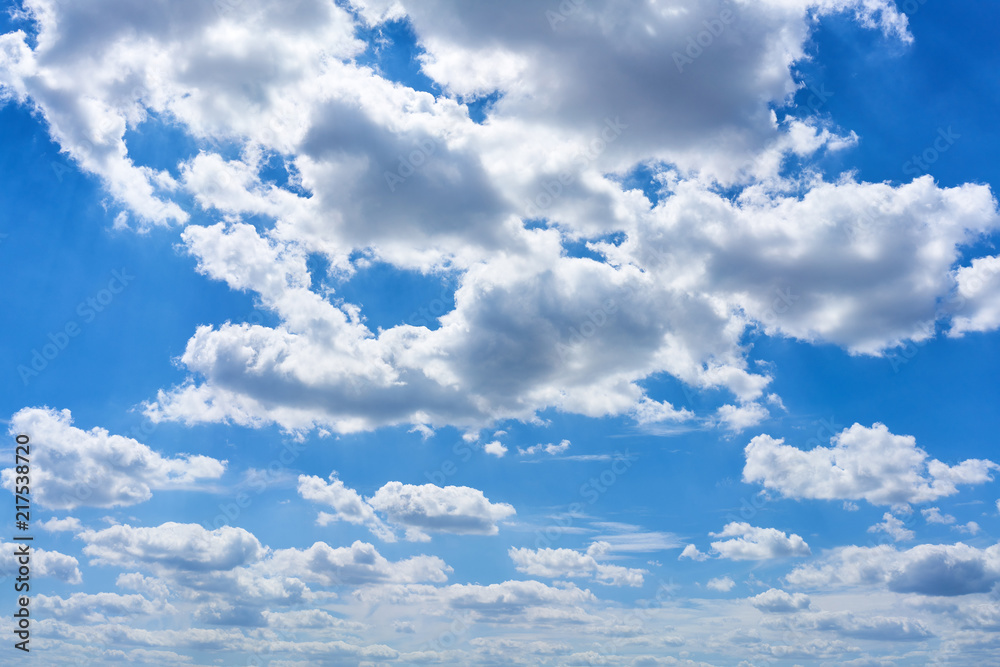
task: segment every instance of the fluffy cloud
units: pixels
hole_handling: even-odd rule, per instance
[[[72,531],[76,531],[80,530],[82,526],[78,518],[72,517],[68,517],[60,519],[54,517],[39,523],[37,525],[44,530],[52,532]]]
[[[422,535],[424,531],[492,535],[498,532],[497,523],[515,514],[514,507],[505,503],[491,503],[480,490],[467,487],[403,484],[399,482],[389,482],[379,489],[369,501],[373,508],[385,514],[390,523],[405,527],[411,534]]]
[[[969,266],[959,268],[956,272],[957,291],[950,304],[954,312],[949,336],[958,337],[967,332],[983,332],[995,330],[1000,326],[1000,263],[1000,255],[974,259]]]
[[[36,599],[39,608],[45,611],[45,618],[55,618],[69,622],[86,623],[102,623],[111,620],[129,622],[139,616],[149,616],[154,614],[176,612],[173,607],[162,602],[154,602],[140,595],[131,594],[125,595],[105,592],[96,594],[75,593],[66,598],[43,595],[38,595]]]
[[[82,506],[109,507],[133,505],[149,499],[154,489],[189,488],[198,480],[215,479],[223,474],[226,462],[199,455],[182,455],[169,459],[131,438],[110,434],[98,427],[87,431],[74,427],[70,410],[57,411],[47,408],[23,408],[11,418],[10,432],[30,433],[33,445],[31,491],[37,504],[51,509],[71,509]],[[13,492],[16,474],[13,467],[2,471],[3,486]]]
[[[678,558],[678,560],[689,558],[696,561],[702,561],[707,560],[709,556],[701,551],[693,544],[687,544]]]
[[[571,444],[570,440],[564,439],[557,444],[549,443],[544,445],[540,443],[526,448],[522,448],[518,447],[518,454],[524,456],[529,456],[542,453],[543,452],[550,455],[556,455],[561,454],[568,450]]]
[[[736,585],[732,578],[726,576],[724,577],[710,579],[706,584],[706,588],[719,592],[728,592]]]
[[[3,36],[0,82],[5,95],[38,109],[55,141],[145,225],[186,221],[188,201],[234,225],[186,228],[183,239],[204,273],[256,294],[281,322],[273,328],[236,323],[198,328],[181,358],[191,381],[161,392],[148,410],[153,418],[353,431],[403,423],[478,427],[503,418],[529,419],[548,407],[588,415],[632,415],[638,422],[690,420],[692,414],[646,395],[641,381],[663,372],[697,388],[725,387],[738,399],[716,415],[716,422],[736,431],[761,421],[768,411],[757,401],[770,377],[749,371],[742,337],[748,327],[871,354],[930,335],[938,301],[969,276],[952,271],[962,243],[997,226],[996,206],[986,186],[937,187],[929,177],[899,186],[780,178],[785,158],[802,159],[851,146],[858,138],[815,118],[780,118],[796,91],[793,64],[804,56],[815,16],[845,11],[891,40],[909,41],[905,18],[891,3],[849,0],[720,4],[685,0],[670,9],[593,1],[550,27],[537,6],[523,1],[496,9],[456,2],[355,4],[358,15],[330,3],[308,0],[290,10],[273,1],[222,13],[186,0],[161,9],[122,10],[119,0],[101,0],[85,11],[51,0],[32,0],[26,11],[39,28],[36,41],[19,32]],[[405,324],[374,333],[364,324],[362,305],[325,300],[304,266],[309,253],[324,255],[342,280],[378,260],[402,269],[445,272],[457,281],[456,306],[435,329]],[[355,60],[369,48],[358,33],[391,19],[408,19],[422,48],[421,70],[445,92],[437,97],[388,80]],[[127,132],[166,121],[186,133],[199,148],[169,170],[134,163]],[[725,8],[734,20],[698,61],[687,68],[647,66],[667,62]],[[661,189],[656,202],[621,184],[622,177],[639,164],[650,166]],[[496,94],[487,123],[474,123],[465,102]],[[567,242],[589,241],[594,259],[567,255]],[[237,222],[254,215],[275,222],[260,233]],[[744,193],[733,200],[715,192],[714,184],[737,185]],[[273,158],[283,163],[287,184],[266,175]],[[218,143],[238,146],[239,155],[220,156]],[[527,228],[524,221],[543,218],[549,228]]]
[[[954,524],[956,520],[954,516],[946,514],[942,514],[939,508],[935,507],[923,509],[922,508],[921,513],[927,523],[945,524],[944,525]]]
[[[888,535],[896,542],[912,540],[915,536],[915,532],[906,528],[903,521],[891,513],[888,512],[883,515],[883,521],[868,528],[868,533],[882,532]]]
[[[345,486],[333,471],[329,477],[329,483],[325,482],[320,477],[299,475],[297,489],[300,496],[307,500],[329,506],[336,510],[335,514],[320,512],[319,522],[322,526],[332,521],[342,520],[354,524],[368,525],[378,537],[387,541],[395,541],[395,536],[375,514],[374,509],[354,490]]]
[[[797,627],[804,630],[834,632],[841,636],[855,639],[890,642],[913,641],[923,641],[934,636],[922,622],[904,617],[864,616],[848,612],[821,612],[800,617],[796,623]]]
[[[807,595],[799,593],[790,594],[780,589],[771,588],[749,599],[750,603],[759,610],[767,612],[793,612],[808,609],[810,605],[810,599]]]
[[[1000,579],[1000,544],[980,550],[960,542],[952,545],[922,544],[905,551],[898,551],[892,546],[860,547],[854,546],[838,548],[823,557],[819,563],[801,566],[792,571],[786,578],[793,585],[820,588],[839,586],[883,586],[896,593],[914,593],[931,596],[953,596],[988,592]]]
[[[508,450],[508,448],[498,441],[493,441],[484,445],[484,451],[488,454],[501,458],[505,455]]]
[[[594,581],[607,585],[639,587],[643,585],[645,570],[628,568],[600,563],[597,559],[608,554],[612,545],[604,542],[595,542],[589,546],[585,554],[572,549],[562,548],[557,549],[545,548],[534,550],[523,548],[510,548],[508,553],[518,571],[529,575],[551,578],[567,578],[592,577]]]
[[[86,544],[82,551],[96,564],[120,566],[145,565],[155,570],[203,572],[224,571],[259,560],[267,551],[253,535],[241,528],[227,526],[210,531],[199,525],[168,522],[156,527],[134,527],[127,525],[116,525],[99,531],[87,530],[78,535]]]
[[[393,583],[444,582],[451,569],[439,557],[419,556],[396,562],[390,562],[370,544],[356,541],[351,546],[335,548],[319,541],[306,549],[276,549],[269,558],[253,567],[252,571],[275,577],[294,577],[306,582],[324,586],[355,585],[379,582]]]
[[[805,451],[783,444],[783,440],[764,435],[756,436],[745,449],[746,459],[743,476],[745,482],[758,482],[791,498],[841,499],[850,500],[863,499],[875,505],[897,505],[928,502],[957,493],[957,484],[981,484],[992,480],[992,472],[1000,468],[995,462],[971,458],[952,467],[929,457],[925,451],[917,447],[914,437],[893,435],[884,424],[876,423],[870,428],[856,424],[831,438],[833,447],[819,447]]]
[[[812,554],[809,547],[801,537],[794,534],[790,535],[773,528],[758,528],[744,522],[731,522],[725,526],[720,533],[711,533],[711,537],[729,538],[733,539],[715,541],[711,543],[711,547],[720,557],[735,560],[760,560],[796,556],[804,556]]]
[[[332,473],[329,484],[317,477],[300,475],[298,489],[303,498],[331,506],[337,510],[336,514],[320,513],[318,521],[322,524],[341,519],[354,523],[367,525],[377,536],[387,541],[396,541],[391,526],[405,529],[408,541],[424,541],[430,538],[425,531],[461,534],[497,534],[497,523],[515,514],[514,507],[504,503],[491,503],[479,489],[452,486],[440,487],[433,484],[413,485],[391,482],[378,489],[372,497],[364,499],[354,490],[347,487]],[[377,516],[376,512],[385,514],[385,523]]]

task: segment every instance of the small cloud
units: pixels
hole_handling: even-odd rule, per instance
[[[39,523],[38,526],[44,530],[51,532],[76,531],[81,530],[81,522],[76,518],[72,517],[68,517],[63,519],[52,518],[44,522]]]
[[[761,423],[770,416],[769,410],[759,403],[751,402],[737,406],[728,404],[720,407],[716,413],[716,420],[719,425],[729,430],[737,433]]]
[[[843,506],[843,510],[853,512],[859,511],[859,507],[856,503],[849,501],[844,501]]]
[[[886,533],[896,542],[905,541],[913,539],[915,535],[914,531],[905,528],[902,520],[888,512],[883,515],[883,521],[868,528],[868,533],[882,532]]]
[[[779,589],[773,588],[748,599],[752,605],[761,611],[778,613],[791,612],[807,609],[810,605],[810,599],[807,595],[799,593],[791,594]]]
[[[522,456],[527,456],[539,454],[543,452],[553,456],[567,451],[571,444],[570,440],[564,439],[560,443],[556,444],[549,443],[544,445],[540,443],[526,448],[518,448],[518,454]]]
[[[711,590],[721,592],[729,592],[735,585],[734,580],[727,576],[723,577],[710,579],[705,586]]]
[[[980,527],[975,521],[971,521],[966,524],[954,526],[954,529],[962,533],[971,535],[972,536],[976,535],[980,531]]]
[[[932,507],[927,509],[921,510],[921,514],[924,516],[926,523],[934,523],[947,525],[954,524],[956,520],[954,516],[940,513],[942,512],[936,507]]]
[[[702,552],[693,544],[688,544],[684,549],[678,558],[678,560],[689,558],[695,561],[703,561],[708,559],[708,555]]]
[[[494,441],[486,444],[484,447],[484,451],[488,454],[501,458],[508,452],[508,448],[498,441]]]

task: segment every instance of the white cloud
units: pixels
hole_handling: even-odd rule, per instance
[[[44,595],[39,595],[32,600],[45,612],[45,618],[55,618],[69,622],[81,623],[102,623],[114,620],[121,622],[135,622],[139,616],[177,612],[173,607],[162,602],[155,602],[136,594],[123,595],[107,592],[97,594],[75,593],[66,598]]]
[[[323,526],[332,521],[342,520],[354,524],[367,525],[377,536],[386,541],[395,541],[395,536],[375,514],[374,510],[356,491],[345,486],[333,471],[329,477],[330,482],[326,483],[320,477],[299,475],[297,489],[300,496],[313,502],[328,505],[336,510],[335,514],[320,511],[319,522]]]
[[[951,596],[988,592],[1000,579],[1000,545],[980,549],[960,543],[950,545],[938,544],[919,545],[904,551],[898,551],[892,546],[861,547],[851,546],[834,549],[816,563],[800,566],[791,572],[786,578],[792,585],[819,588],[842,586],[883,586],[896,593],[914,593],[931,596]]]
[[[810,597],[801,593],[790,594],[780,589],[772,588],[748,599],[753,606],[762,611],[779,613],[784,612],[793,612],[808,609],[810,605]]]
[[[702,552],[693,544],[687,544],[678,558],[678,560],[688,558],[697,561],[703,561],[709,558],[708,554]]]
[[[967,534],[973,536],[975,536],[980,530],[979,524],[973,521],[970,521],[963,525],[958,525],[954,526],[954,529],[961,533]]]
[[[571,444],[570,440],[564,439],[557,444],[549,443],[543,445],[541,443],[524,448],[518,447],[518,455],[527,456],[538,454],[543,452],[550,455],[556,455],[561,454],[568,450]]]
[[[727,404],[720,407],[716,413],[716,419],[727,429],[738,433],[746,429],[757,425],[769,417],[770,413],[767,408],[756,402],[752,402],[736,406]]]
[[[850,612],[820,612],[812,614],[799,616],[795,624],[800,630],[834,632],[841,636],[861,640],[890,642],[921,641],[930,639],[934,636],[922,622],[904,617],[889,617],[877,615],[864,616]]]
[[[37,443],[32,456],[32,494],[38,505],[53,509],[71,509],[82,506],[109,507],[133,505],[148,500],[153,491],[175,488],[191,488],[196,481],[217,478],[223,474],[226,462],[204,456],[182,454],[175,458],[167,458],[131,438],[111,434],[98,427],[87,431],[74,427],[70,410],[57,411],[49,408],[23,408],[11,418],[11,432],[30,433],[33,443]],[[15,473],[13,467],[2,471],[3,487],[14,490]]]
[[[745,449],[746,457],[743,478],[746,482],[761,482],[767,489],[773,489],[790,498],[865,500],[876,505],[898,505],[928,502],[957,493],[957,484],[981,484],[993,479],[992,472],[1000,467],[990,460],[970,459],[951,467],[929,456],[925,451],[918,448],[913,437],[892,434],[884,424],[876,423],[870,428],[856,424],[831,438],[833,447],[817,447],[807,452],[785,444],[783,440],[764,435],[756,436]]]
[[[974,259],[968,267],[960,267],[955,274],[957,289],[949,304],[954,313],[951,326],[948,336],[959,337],[968,332],[985,332],[992,331],[1000,327],[1000,263],[1000,256],[990,256]]]
[[[600,563],[598,559],[607,555],[612,546],[605,542],[595,542],[588,547],[586,553],[564,548],[556,549],[546,548],[534,550],[523,548],[509,548],[508,553],[518,571],[530,575],[551,578],[566,578],[589,577],[599,583],[615,586],[629,586],[638,587],[643,585],[645,570],[628,568]]]
[[[273,0],[225,13],[186,1],[155,10],[120,11],[119,0],[100,0],[88,10],[120,18],[102,23],[56,0],[35,0],[27,11],[39,28],[37,42],[18,32],[4,36],[0,78],[5,94],[40,111],[57,143],[145,225],[187,221],[189,202],[234,224],[186,228],[182,237],[206,274],[257,294],[281,322],[273,328],[232,324],[200,327],[181,358],[190,380],[159,394],[148,413],[155,418],[354,431],[392,424],[480,426],[504,418],[528,419],[549,408],[593,416],[630,415],[639,423],[689,420],[693,414],[646,395],[640,382],[662,372],[698,388],[723,387],[737,398],[716,420],[735,431],[761,421],[766,409],[755,403],[771,378],[748,371],[742,338],[748,325],[809,341],[828,341],[862,353],[878,353],[904,340],[925,338],[938,301],[963,279],[951,272],[959,244],[996,226],[995,206],[986,187],[938,188],[928,177],[896,188],[887,184],[788,182],[779,177],[783,161],[850,147],[858,138],[815,118],[777,120],[797,88],[793,67],[804,56],[816,15],[846,11],[891,39],[909,40],[904,16],[888,3],[852,0],[736,4],[733,24],[694,68],[647,67],[665,61],[713,15],[712,7],[686,0],[673,9],[608,3],[585,7],[553,31],[533,4],[508,6],[501,21],[487,7],[451,2],[360,9],[369,29],[390,17],[408,19],[422,48],[421,69],[446,92],[438,97],[397,84],[352,60],[366,50],[351,13],[329,3],[307,0],[290,10]],[[372,331],[363,322],[363,304],[331,303],[315,293],[303,261],[310,252],[325,255],[338,276],[348,277],[374,260],[414,270],[448,272],[458,283],[456,307],[435,330],[416,325]],[[190,137],[199,151],[167,169],[134,163],[128,133],[166,121]],[[654,207],[638,190],[625,191],[617,179],[640,163],[652,167],[667,196]],[[612,232],[625,233],[621,245],[592,244],[602,261],[566,256],[565,241],[596,240]],[[489,123],[472,123],[463,99],[496,92]],[[275,155],[289,173],[289,186],[278,186],[266,173]],[[733,202],[712,191],[715,183],[750,187]],[[276,222],[259,233],[237,222],[254,215]],[[850,286],[822,267],[834,260],[849,268]],[[547,217],[550,229],[524,229],[524,218]],[[220,156],[217,145],[236,145],[239,155]]]
[[[732,539],[715,541],[711,543],[712,550],[724,558],[735,560],[761,560],[777,558],[810,555],[811,551],[803,539],[795,534],[790,535],[773,528],[758,528],[744,522],[731,522],[725,526],[721,532],[709,534],[713,537],[728,538]]]
[[[464,534],[475,534],[492,535],[498,532],[497,523],[515,514],[514,507],[505,503],[491,503],[480,490],[467,487],[450,486],[440,487],[432,484],[416,485],[389,482],[379,489],[368,502],[377,511],[385,514],[388,522],[406,528],[409,535],[421,537],[425,531]]]
[[[380,582],[394,583],[445,582],[451,569],[439,558],[431,556],[417,556],[391,563],[370,544],[356,541],[350,546],[336,548],[320,541],[305,549],[277,549],[268,558],[253,565],[249,570],[269,578],[294,577],[306,582],[324,586],[353,585]]]
[[[68,531],[75,532],[80,530],[82,526],[78,518],[72,517],[68,517],[60,519],[54,517],[37,524],[41,529],[51,532],[59,532]]]
[[[259,560],[267,551],[253,535],[241,528],[226,526],[210,531],[199,525],[169,522],[153,527],[133,527],[129,525],[116,525],[99,531],[87,530],[77,536],[87,544],[82,550],[95,564],[121,566],[146,565],[156,570],[201,572],[224,571]]]
[[[505,455],[508,450],[508,448],[498,441],[493,441],[484,445],[484,451],[488,454],[501,458]]]
[[[947,525],[954,524],[956,520],[954,516],[946,514],[942,514],[939,508],[935,507],[925,509],[921,509],[921,513],[927,523],[934,523]]]
[[[896,542],[912,540],[915,536],[914,531],[907,529],[903,521],[891,513],[887,512],[883,515],[883,521],[868,528],[868,533],[884,532]]]
[[[406,540],[425,541],[430,538],[425,531],[461,534],[497,534],[497,523],[515,514],[514,507],[504,503],[492,503],[476,488],[451,486],[441,487],[429,483],[421,486],[390,482],[384,485],[370,498],[363,498],[354,490],[347,487],[332,473],[328,484],[316,476],[299,475],[298,492],[304,499],[334,507],[336,515],[320,511],[318,521],[322,526],[338,519],[367,526],[376,535],[386,541],[392,542],[397,540],[392,528],[403,528],[406,532]],[[385,515],[384,522],[375,512]]]
[[[720,592],[728,592],[735,586],[735,582],[728,576],[723,576],[725,577],[711,579],[705,584],[708,589]]]

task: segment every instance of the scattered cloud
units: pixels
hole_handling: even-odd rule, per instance
[[[876,423],[870,428],[856,424],[831,438],[833,447],[819,447],[806,451],[784,444],[783,440],[764,435],[753,438],[745,450],[746,462],[743,473],[744,482],[757,482],[790,498],[865,500],[874,505],[899,505],[928,502],[958,493],[958,485],[980,484],[993,480],[993,474],[1000,466],[990,460],[972,459],[950,466],[929,457],[925,451],[918,448],[914,437],[893,435],[884,424]]]

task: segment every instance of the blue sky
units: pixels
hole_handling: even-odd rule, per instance
[[[3,659],[49,664],[492,665],[855,665],[992,664],[1000,653],[1000,490],[996,487],[1000,305],[998,182],[996,7],[970,2],[823,0],[480,3],[350,0],[171,2],[25,0],[0,15],[0,253],[6,272],[2,417],[9,427],[1,485],[12,491],[15,435],[32,438],[32,653],[15,650],[7,619]],[[12,522],[0,562],[3,618],[15,611]]]

